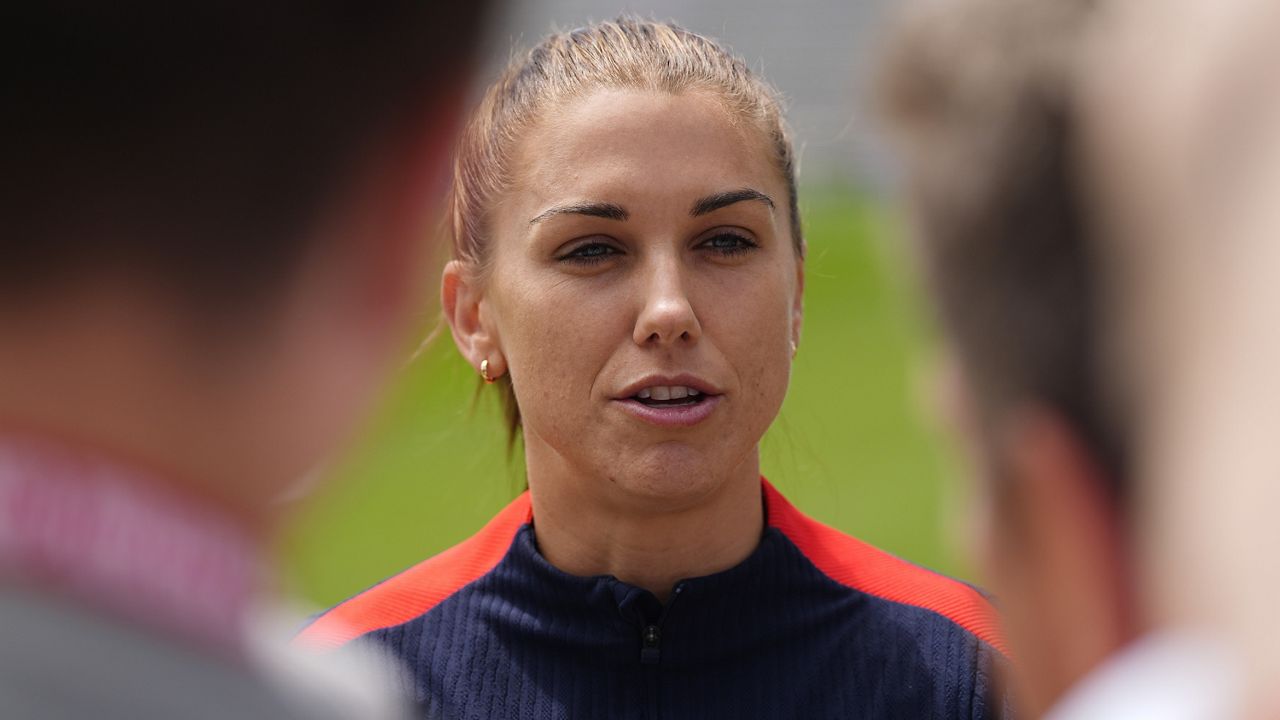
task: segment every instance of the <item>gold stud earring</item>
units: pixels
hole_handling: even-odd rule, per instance
[[[798,347],[796,342],[793,339],[790,344],[791,348],[791,356],[794,360],[798,354]]]
[[[495,379],[489,375],[489,359],[482,359],[480,366],[480,373],[483,379],[487,383],[493,383]]]

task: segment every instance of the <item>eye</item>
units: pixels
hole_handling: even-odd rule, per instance
[[[758,244],[741,234],[730,232],[720,232],[698,244],[700,248],[705,248],[725,257],[737,256],[751,251],[758,248]]]
[[[585,266],[596,265],[622,253],[612,245],[601,242],[588,242],[577,246],[556,259],[562,262]]]

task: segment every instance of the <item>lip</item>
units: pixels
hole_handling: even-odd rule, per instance
[[[680,406],[660,407],[649,406],[631,398],[615,400],[626,412],[642,420],[661,427],[692,427],[706,420],[714,411],[722,399],[722,395],[704,395],[704,399],[696,404]]]
[[[643,421],[662,427],[692,427],[704,421],[711,416],[723,398],[723,393],[719,388],[702,379],[692,375],[683,374],[675,376],[649,376],[626,387],[614,401],[626,412]],[[644,404],[633,398],[640,390],[654,386],[685,386],[696,390],[703,396],[703,400],[695,404],[689,405],[657,407]]]

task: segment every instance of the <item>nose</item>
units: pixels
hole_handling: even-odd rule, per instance
[[[701,327],[686,290],[686,284],[677,263],[662,263],[651,270],[644,284],[644,305],[637,319],[633,334],[634,341],[639,345],[673,345],[677,343],[695,343],[701,336]]]

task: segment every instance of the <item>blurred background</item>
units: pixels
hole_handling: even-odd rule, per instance
[[[494,28],[481,63],[477,94],[516,51],[526,49],[546,33],[629,12],[672,21],[725,41],[784,93],[800,156],[801,208],[809,245],[804,333],[786,405],[762,444],[763,472],[805,513],[916,563],[968,580],[957,520],[962,513],[954,456],[933,419],[930,390],[931,330],[911,277],[900,219],[883,199],[891,174],[867,104],[869,65],[891,4],[888,0],[806,0],[783,3],[748,0],[613,2],[606,0],[541,0],[508,4]],[[477,374],[461,360],[446,332],[407,366],[384,409],[356,448],[330,471],[337,476],[297,515],[278,547],[287,589],[316,606],[330,605],[470,536],[525,487],[521,448],[509,453],[495,391],[481,391]],[[439,310],[423,308],[423,336],[436,327]]]

